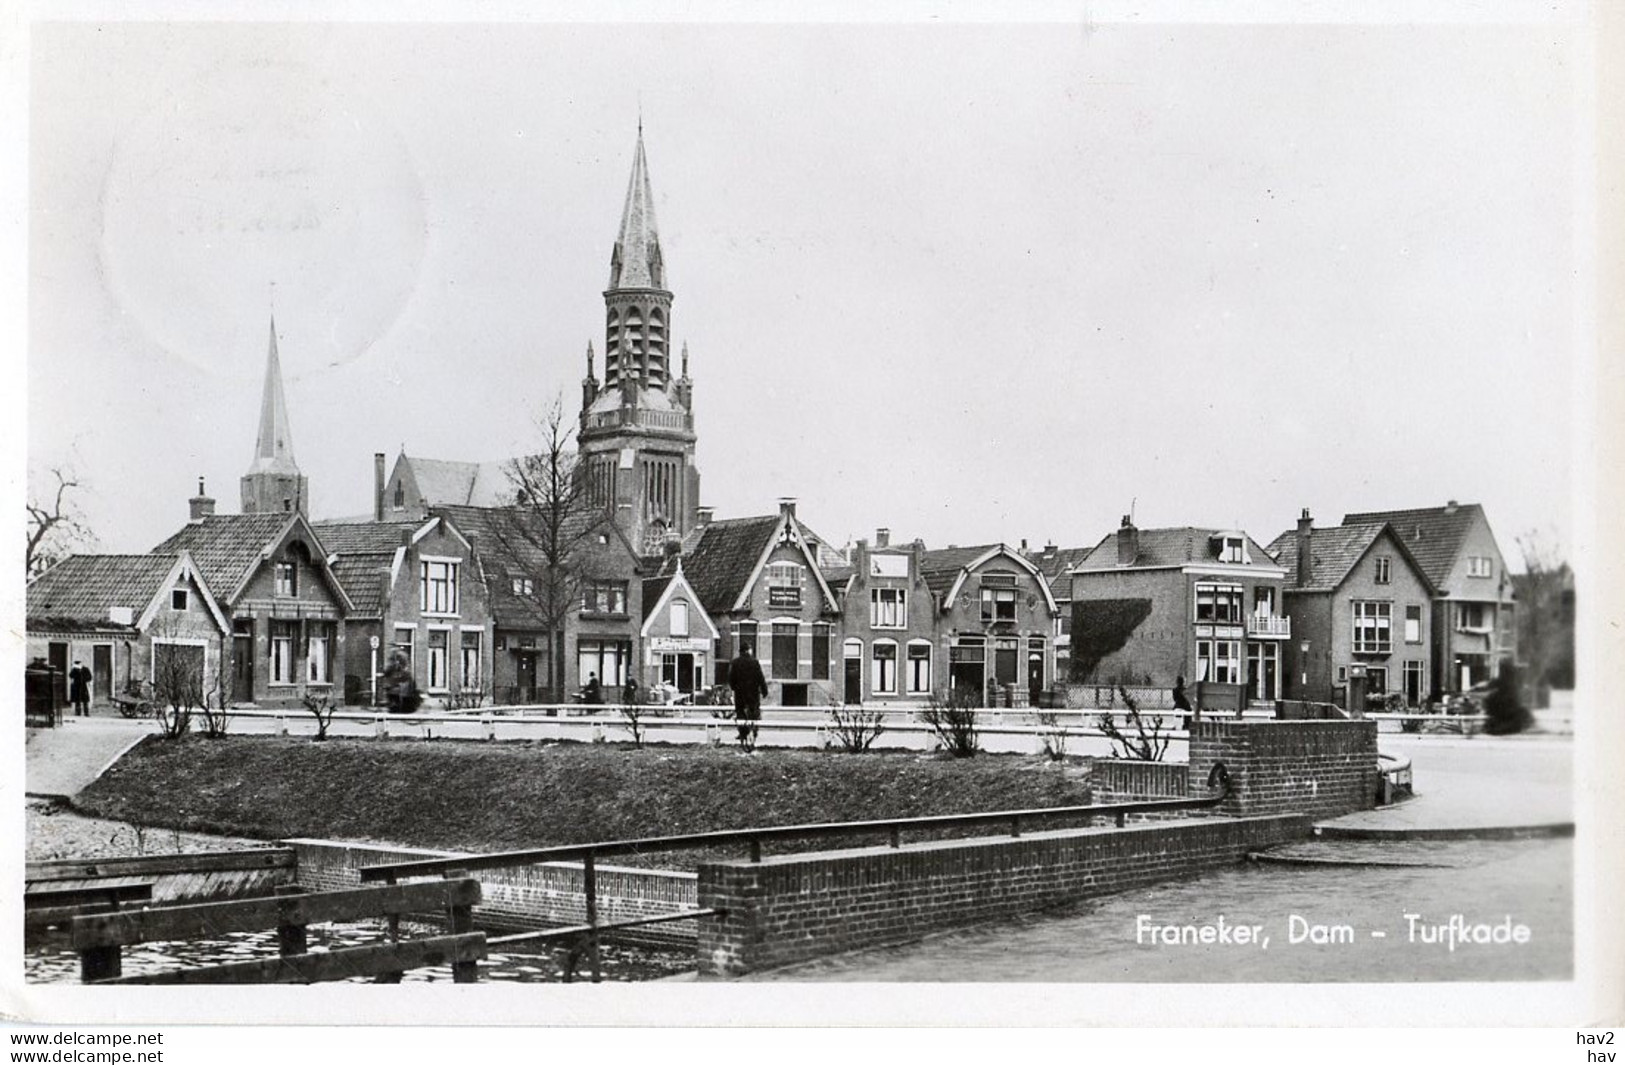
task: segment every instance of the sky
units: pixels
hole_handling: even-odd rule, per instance
[[[297,461],[309,479],[313,517],[368,513],[375,451],[484,462],[523,452],[553,397],[577,410],[588,340],[602,353],[603,293],[641,116],[673,308],[673,335],[691,351],[703,502],[723,517],[771,512],[784,495],[818,534],[839,545],[883,527],[934,546],[994,542],[1090,546],[1132,511],[1139,526],[1239,526],[1266,543],[1308,507],[1322,524],[1358,510],[1482,502],[1511,563],[1531,529],[1562,545],[1574,536],[1576,391],[1582,389],[1585,192],[1578,34],[1563,25],[845,24],[327,24],[72,23],[34,25],[28,90],[27,445],[30,478],[66,463],[88,483],[81,502],[102,551],[146,551],[184,522],[199,476],[229,513],[251,458],[273,305]]]

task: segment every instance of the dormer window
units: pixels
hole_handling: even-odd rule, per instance
[[[1223,536],[1221,540],[1219,557],[1222,562],[1239,564],[1246,562],[1245,555],[1244,538],[1237,536]]]

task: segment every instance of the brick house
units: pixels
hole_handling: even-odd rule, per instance
[[[1440,597],[1434,605],[1431,633],[1432,689],[1439,696],[1461,692],[1494,678],[1502,661],[1517,658],[1514,586],[1482,506],[1451,501],[1442,507],[1345,514],[1344,525],[1387,522],[1411,552]]]
[[[766,701],[787,706],[824,705],[840,701],[840,691],[833,677],[834,646],[841,608],[822,574],[821,541],[796,519],[794,500],[783,500],[777,515],[710,521],[702,511],[699,523],[683,544],[681,559],[684,574],[719,634],[716,651],[717,683],[727,683],[726,665],[744,646],[759,658],[770,689]]]
[[[383,698],[376,682],[394,654],[403,656],[427,702],[447,704],[485,698],[491,693],[491,659],[494,633],[486,584],[469,540],[444,515],[407,521],[319,522],[314,525],[329,553],[329,561],[353,603],[345,622],[347,649],[343,667],[344,698],[347,703],[378,703]]]
[[[559,652],[563,698],[580,689],[590,673],[599,676],[606,699],[618,697],[638,660],[644,566],[626,535],[606,512],[574,516],[562,535],[572,546],[575,570],[570,582],[575,594],[551,649],[547,627],[545,560],[543,554],[517,524],[526,521],[526,510],[511,508],[435,506],[430,513],[447,519],[475,545],[475,557],[486,582],[493,651],[491,671],[493,700],[500,704],[525,704],[552,701],[548,686],[550,658]]]
[[[25,624],[28,660],[43,659],[56,671],[59,701],[66,705],[68,692],[67,674],[73,662],[82,662],[92,670],[91,709],[109,706],[113,697],[138,682],[150,685],[165,654],[194,658],[206,694],[215,706],[220,701],[223,654],[231,626],[189,552],[140,555],[74,555],[62,560],[27,583]]]
[[[642,597],[643,620],[639,635],[643,650],[640,683],[646,691],[658,685],[665,685],[683,694],[691,694],[709,687],[716,674],[715,656],[720,634],[706,613],[700,598],[684,574],[679,556],[670,572],[643,578]]]
[[[1189,684],[1204,683],[1223,700],[1274,700],[1282,697],[1282,645],[1291,635],[1291,620],[1282,613],[1285,571],[1255,540],[1240,530],[1185,527],[1140,530],[1125,516],[1117,532],[1102,539],[1072,571],[1072,680],[1085,683],[1119,683],[1169,688],[1181,677]]]
[[[298,510],[234,515],[201,514],[154,549],[155,554],[188,552],[231,623],[228,690],[231,702],[265,706],[298,705],[306,692],[334,692],[341,664],[346,661],[344,622],[353,606],[327,559],[329,553],[312,526]],[[200,508],[194,500],[194,514],[213,507]]]
[[[1378,701],[1390,692],[1402,692],[1409,706],[1417,707],[1431,697],[1433,676],[1430,640],[1435,589],[1405,543],[1386,521],[1316,529],[1306,508],[1295,530],[1281,533],[1267,549],[1285,571],[1284,602],[1294,636],[1285,645],[1286,693],[1293,698],[1343,704],[1351,672],[1364,671],[1367,698]]]
[[[858,540],[849,563],[824,569],[824,574],[841,607],[841,700],[849,706],[868,702],[925,701],[935,692],[941,668],[937,661],[937,608],[921,568],[923,545],[919,541],[899,546],[891,545],[889,529],[879,529],[872,548],[867,540]]]
[[[1002,544],[920,551],[919,570],[936,608],[936,653],[932,668],[938,690],[964,691],[988,705],[1023,706],[1035,701],[1054,681],[1054,630],[1058,609],[1043,573],[1021,551]]]

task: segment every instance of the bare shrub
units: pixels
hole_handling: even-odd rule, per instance
[[[646,734],[645,717],[650,711],[651,707],[641,702],[636,694],[622,701],[619,710],[624,726],[631,734],[634,745],[640,747]]]
[[[868,749],[885,730],[883,711],[867,709],[860,705],[846,706],[837,704],[831,706],[829,711],[830,719],[829,730],[843,750],[850,753],[859,753]]]
[[[166,738],[173,739],[183,736],[190,730],[194,714],[205,706],[206,699],[202,647],[156,642],[153,646],[153,672],[152,689],[153,711]]]
[[[973,689],[956,688],[949,691],[945,700],[940,699],[933,693],[921,717],[932,730],[940,746],[956,758],[973,756],[980,750],[975,708],[977,696]]]
[[[1040,737],[1045,756],[1054,761],[1063,761],[1067,755],[1068,734],[1057,713],[1052,709],[1039,712],[1038,719],[1041,728]]]
[[[1162,718],[1149,719],[1140,712],[1138,701],[1124,686],[1119,685],[1116,692],[1128,709],[1128,729],[1124,730],[1116,722],[1115,715],[1108,713],[1100,715],[1099,726],[1112,745],[1114,757],[1161,762],[1171,741],[1171,733],[1167,732]]]
[[[303,697],[302,702],[304,706],[316,719],[317,729],[313,739],[317,741],[325,740],[334,716],[341,707],[340,703],[335,702],[330,692],[318,694],[307,692]]]

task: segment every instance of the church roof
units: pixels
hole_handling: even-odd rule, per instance
[[[635,154],[618,236],[614,247],[609,284],[609,289],[644,288],[664,289],[665,285],[663,263],[640,123]]]
[[[403,454],[400,460],[408,465],[420,496],[427,506],[451,505],[488,507],[502,505],[512,496],[513,487],[502,462],[464,462],[407,456]]]
[[[272,474],[297,476],[299,471],[293,455],[288,410],[283,386],[274,320],[274,316],[271,321],[268,354],[254,456],[248,474]]]

